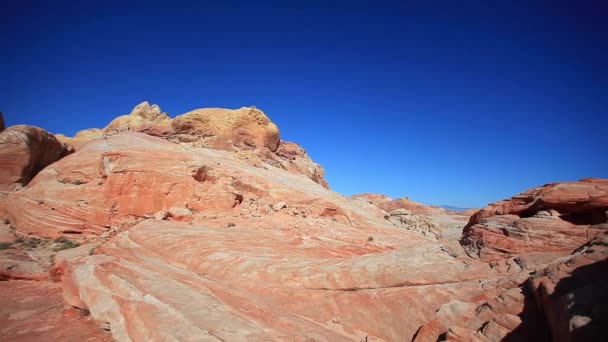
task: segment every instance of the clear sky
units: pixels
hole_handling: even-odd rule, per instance
[[[0,5],[0,108],[8,124],[27,123],[70,135],[81,129],[104,126],[115,116],[124,114],[141,101],[148,100],[174,116],[199,107],[237,107],[253,105],[265,111],[280,128],[282,138],[303,145],[316,162],[324,165],[331,188],[345,194],[374,192],[407,197],[425,203],[477,207],[544,183],[590,177],[608,177],[608,1],[401,1],[241,1],[48,1],[4,0]]]

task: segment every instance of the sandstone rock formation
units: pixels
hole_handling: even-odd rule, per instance
[[[494,298],[478,303],[454,301],[444,305],[417,333],[416,341],[436,340],[442,336],[447,340],[457,341],[540,340],[567,341],[603,341],[603,330],[608,320],[608,295],[604,292],[608,281],[608,234],[604,233],[582,246],[568,257],[555,259],[546,266],[542,266],[529,277],[527,272],[521,272],[505,278],[503,285],[504,291]]]
[[[500,259],[512,255],[553,251],[563,251],[570,252],[601,232],[608,228],[608,179],[584,179],[577,182],[569,182],[549,184],[528,190],[509,199],[493,203],[474,214],[464,229],[462,243],[469,255],[489,261]]]
[[[3,341],[81,341],[85,342],[112,341],[111,334],[98,327],[86,311],[76,309],[65,304],[60,284],[45,282],[36,282],[20,280],[0,281],[0,332]]]
[[[146,101],[133,108],[130,114],[120,116],[111,121],[102,131],[107,133],[123,131],[141,131],[156,126],[165,126],[167,127],[171,125],[171,120],[167,113],[162,112],[159,106],[155,104],[151,105]]]
[[[429,219],[425,217],[420,215],[416,215],[409,211],[405,209],[397,209],[392,211],[388,214],[389,220],[397,225],[403,225],[406,229],[418,232],[425,236],[432,236],[437,239],[442,239],[442,233],[440,227]]]
[[[1,132],[6,129],[4,119],[2,112],[0,112],[0,132]]]
[[[380,194],[365,193],[351,196],[351,198],[366,202],[386,212],[386,218],[396,225],[429,237],[440,239],[455,241],[461,238],[462,233],[462,229],[469,217],[466,213],[454,212],[435,206],[429,206],[413,201],[406,197],[404,197],[394,200],[387,196]]]
[[[358,199],[366,201],[371,204],[378,206],[383,203],[388,202],[393,200],[388,196],[382,194],[364,193],[362,194],[356,194],[351,196],[351,198],[356,199]]]
[[[350,230],[346,225],[332,223],[326,228],[304,225],[299,228],[284,227],[281,220],[228,218],[235,226],[225,225],[226,219],[190,224],[166,221],[145,221],[119,235],[95,251],[95,255],[72,260],[59,266],[64,269],[63,285],[67,302],[73,306],[90,310],[92,316],[110,327],[115,339],[154,340],[169,338],[188,340],[201,336],[226,340],[321,340],[344,341],[374,339],[394,341],[411,338],[417,327],[433,314],[437,303],[453,297],[468,300],[484,297],[486,293],[475,280],[491,270],[481,262],[466,265],[435,245],[402,233],[376,233],[373,243],[366,243],[367,230],[350,235],[351,242],[340,239]],[[323,229],[334,233],[323,235]],[[122,279],[119,284],[112,279]]]
[[[107,231],[113,226],[122,227],[130,226],[159,212],[180,207],[201,214],[212,215],[241,210],[249,215],[262,212],[262,203],[273,204],[286,199],[286,193],[290,193],[289,202],[293,208],[308,206],[306,213],[312,215],[324,215],[348,222],[357,214],[346,211],[333,204],[326,210],[325,204],[318,205],[313,200],[322,196],[308,190],[308,178],[302,175],[289,173],[277,168],[260,169],[234,157],[234,153],[210,149],[192,149],[141,133],[126,132],[103,139],[91,141],[78,152],[63,159],[42,171],[32,182],[28,188],[0,200],[8,218],[21,232],[47,238],[54,238],[64,234],[76,234],[77,240],[86,240]],[[300,184],[299,195],[290,190],[290,184]],[[297,204],[306,200],[313,202],[305,204]],[[278,182],[282,186],[269,186]],[[254,199],[255,203],[249,203],[248,199]]]
[[[74,137],[67,137],[62,134],[56,134],[55,137],[60,141],[74,147],[77,151],[85,144],[92,140],[99,139],[103,138],[104,133],[101,129],[91,128],[93,129],[88,129],[77,132]]]
[[[172,119],[155,104],[151,105],[146,101],[134,107],[130,114],[119,116],[102,129],[93,128],[80,131],[72,138],[59,134],[58,139],[79,149],[83,147],[87,142],[123,132],[140,132],[192,147],[203,147],[236,152],[238,157],[258,167],[274,166],[288,171],[302,174],[327,188],[329,187],[324,177],[324,169],[318,164],[313,162],[302,147],[292,142],[281,141],[278,128],[262,111],[254,107],[244,107],[234,110],[219,108],[206,108],[194,110]]]
[[[244,107],[236,110],[217,108],[198,109],[176,117],[171,124],[175,134],[175,138],[184,142],[194,142],[206,146],[217,147],[221,149],[228,143],[241,149],[252,149],[265,147],[274,153],[278,148],[280,140],[278,127],[269,120],[263,112],[254,107]],[[197,141],[191,141],[194,136]]]
[[[476,213],[462,232],[462,215],[406,200],[368,194],[345,197],[326,188],[322,171],[297,144],[272,139],[270,121],[248,121],[262,113],[252,108],[235,110],[242,121],[229,123],[234,111],[220,110],[223,120],[198,111],[176,124],[157,107],[144,103],[103,129],[77,133],[81,143],[77,151],[43,168],[21,191],[0,193],[0,287],[0,331],[4,340],[103,340],[130,341],[183,340],[270,341],[404,341],[595,340],[606,320],[607,252],[605,205],[607,180],[591,179],[543,186],[491,205]],[[220,124],[235,124],[236,131],[222,129]]]
[[[10,127],[0,133],[0,172],[0,191],[13,191],[27,185],[36,174],[48,165],[73,152],[71,147],[60,142],[52,135],[44,130],[36,127],[23,125],[19,125]]]
[[[116,339],[143,338],[138,327],[170,324],[173,328],[149,332],[152,339],[170,335],[186,337],[204,333],[228,339],[243,338],[263,339],[268,336],[280,339],[313,337],[324,340],[348,340],[376,336],[387,341],[413,335],[418,327],[433,314],[437,304],[450,297],[468,300],[484,297],[486,292],[476,281],[492,271],[485,263],[460,261],[448,247],[432,242],[413,232],[396,227],[384,217],[384,212],[364,202],[348,199],[317,184],[307,177],[277,168],[258,168],[235,157],[233,152],[187,147],[141,133],[125,132],[87,144],[79,151],[42,170],[27,189],[8,195],[0,204],[18,234],[52,239],[65,234],[81,242],[96,241],[106,232],[113,231],[116,235],[95,251],[62,262],[52,274],[62,274],[68,304],[90,311],[97,322],[107,322]],[[107,279],[124,278],[134,292],[109,299],[101,295],[107,291],[118,294],[121,290]],[[416,317],[403,324],[400,317],[412,312],[412,303],[418,303]],[[161,315],[146,316],[146,310],[162,310],[168,306],[175,308]],[[191,307],[181,307],[185,297],[198,298]],[[113,264],[119,269],[128,264],[135,268],[115,273]],[[206,310],[215,315],[196,318]],[[139,250],[131,259],[126,254]],[[200,284],[188,291],[188,284]],[[284,305],[284,312],[273,311]]]
[[[535,301],[543,314],[548,326],[550,334],[555,341],[601,341],[605,335],[605,328],[608,321],[608,294],[606,288],[608,281],[608,235],[604,232],[575,251],[571,257],[554,262],[531,277],[527,284],[533,293]]]
[[[408,199],[407,197],[397,199],[380,203],[378,206],[382,209],[388,212],[398,209],[405,209],[415,214],[427,214],[431,212],[434,208]]]

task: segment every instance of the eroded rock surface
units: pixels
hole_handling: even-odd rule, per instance
[[[67,305],[64,300],[60,284],[19,280],[0,282],[0,333],[2,341],[82,341],[87,342],[112,341],[112,335],[97,326],[86,311],[76,309]]]
[[[0,299],[7,304],[0,311],[0,332],[10,340],[79,340],[154,341],[158,340],[261,341],[404,341],[595,340],[606,322],[606,221],[606,180],[590,179],[535,188],[482,209],[471,218],[459,242],[464,215],[410,201],[371,194],[346,197],[327,189],[322,170],[297,144],[281,141],[269,120],[256,108],[202,110],[190,113],[184,120],[171,119],[156,106],[144,103],[101,130],[94,129],[78,132],[78,151],[44,167],[23,190],[0,193],[0,286]]]
[[[386,212],[385,217],[394,224],[424,235],[438,239],[453,241],[459,240],[462,234],[462,229],[469,219],[469,215],[465,213],[450,211],[440,207],[426,205],[413,201],[406,197],[399,198],[394,200],[387,196],[381,194],[366,193],[350,196],[354,199],[366,202]]]
[[[608,284],[608,234],[604,233],[579,248],[571,257],[553,263],[532,276],[527,284],[533,293],[535,302],[544,316],[554,341],[602,341],[605,335],[605,328],[608,323],[608,295],[606,291]]]
[[[390,221],[397,225],[401,225],[405,227],[410,230],[418,232],[426,236],[432,236],[437,239],[442,239],[442,233],[440,227],[429,219],[424,216],[414,214],[410,211],[405,209],[397,209],[392,211],[388,215]]]
[[[197,109],[171,119],[157,104],[151,105],[146,101],[134,107],[130,114],[119,116],[102,129],[93,128],[80,131],[73,137],[57,135],[60,140],[80,149],[90,141],[125,132],[139,132],[158,137],[190,147],[202,147],[236,152],[239,158],[261,168],[269,166],[278,167],[288,171],[303,174],[326,188],[330,188],[324,177],[324,169],[318,164],[313,162],[302,147],[292,142],[281,141],[278,127],[260,110],[254,107],[244,107],[235,110],[220,108],[207,108]]]
[[[37,127],[24,125],[16,125],[0,132],[0,191],[14,191],[26,186],[35,175],[44,168],[52,163],[73,152],[71,147],[60,142],[53,135],[42,129]]]
[[[528,190],[509,199],[493,203],[474,214],[464,229],[461,242],[470,255],[489,261],[496,260],[513,255],[527,253],[572,251],[608,228],[608,179],[584,179],[580,181],[549,184]]]
[[[446,304],[417,332],[416,341],[433,341],[441,338],[451,341],[532,341],[546,340],[561,341],[603,341],[603,330],[608,320],[608,296],[605,292],[608,281],[608,234],[602,234],[584,245],[569,256],[555,259],[546,265],[537,265],[536,270],[517,273],[503,279],[503,291],[496,297],[476,303],[455,301]],[[534,266],[527,269],[534,270]]]
[[[253,216],[273,214],[271,206],[280,201],[286,201],[288,208],[284,210],[294,215],[306,215],[350,223],[360,216],[372,219],[381,224],[385,222],[380,212],[370,212],[358,208],[355,202],[348,201],[339,195],[319,187],[306,176],[273,167],[266,169],[256,167],[226,151],[186,147],[141,133],[125,132],[89,142],[80,151],[61,160],[39,173],[28,188],[0,199],[2,211],[20,232],[46,238],[55,238],[64,234],[71,234],[80,241],[96,237],[114,227],[122,228],[131,226],[162,211],[169,211],[169,219],[176,219],[175,213],[186,210],[193,215],[178,215],[180,220],[190,220],[203,216],[235,214]]]
[[[372,243],[366,240],[370,228],[353,231],[349,226],[334,222],[325,227],[304,224],[298,228],[285,226],[284,219],[253,219],[229,218],[231,225],[224,223],[229,219],[218,219],[192,224],[164,221],[145,221],[118,235],[96,251],[96,255],[72,260],[62,265],[66,269],[63,281],[68,304],[90,310],[92,316],[109,325],[116,339],[155,340],[169,338],[187,340],[202,336],[209,339],[234,340],[316,340],[347,341],[368,339],[394,341],[410,339],[420,325],[432,316],[440,303],[450,299],[476,300],[492,294],[479,285],[479,278],[493,284],[502,275],[480,262],[467,263],[452,256],[438,245],[402,232],[377,232]],[[143,329],[151,325],[157,329]]]
[[[306,176],[274,167],[259,168],[235,156],[234,152],[184,146],[138,132],[124,132],[87,143],[83,148],[40,172],[27,188],[7,196],[0,204],[18,234],[53,239],[66,235],[82,243],[107,240],[102,246],[56,260],[61,263],[51,271],[53,278],[62,277],[68,303],[87,311],[101,326],[109,327],[117,340],[205,336],[227,339],[283,339],[351,340],[364,339],[397,340],[411,337],[442,303],[451,298],[467,301],[480,299],[492,294],[480,286],[479,278],[493,282],[507,274],[482,262],[471,260],[453,247],[428,240],[420,234],[396,226],[384,217],[385,212],[368,203],[348,198],[324,188]],[[152,330],[143,326],[167,327]]]

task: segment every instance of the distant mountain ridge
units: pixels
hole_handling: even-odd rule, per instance
[[[444,209],[457,212],[469,210],[475,208],[466,208],[458,207],[447,205],[440,205],[438,206]]]

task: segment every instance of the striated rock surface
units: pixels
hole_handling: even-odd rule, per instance
[[[24,125],[17,125],[0,132],[0,171],[0,191],[14,191],[26,186],[37,173],[50,164],[73,152],[71,147],[60,142],[51,134],[41,128]]]
[[[608,179],[584,179],[580,181],[549,184],[528,190],[509,199],[493,203],[474,214],[464,229],[461,241],[469,255],[490,261],[518,254],[545,252],[570,252],[608,228]]]
[[[403,226],[407,229],[420,233],[425,236],[431,236],[437,239],[442,239],[442,233],[440,228],[438,224],[433,223],[430,219],[420,215],[416,215],[409,211],[405,209],[397,209],[392,211],[388,215],[390,221],[397,225]]]
[[[432,238],[454,241],[459,240],[462,234],[462,229],[470,217],[465,213],[449,211],[440,207],[426,205],[412,201],[405,197],[394,200],[387,196],[381,194],[365,193],[350,196],[350,198],[366,202],[386,212],[385,217],[394,224],[404,228]]]
[[[189,114],[186,120],[171,119],[156,106],[144,103],[101,130],[80,131],[73,139],[81,139],[78,151],[46,166],[21,191],[0,193],[0,293],[0,334],[8,340],[225,341],[494,341],[597,340],[606,319],[606,265],[605,180],[590,179],[535,188],[482,209],[472,217],[463,233],[464,215],[402,199],[394,200],[381,195],[367,194],[346,197],[328,189],[321,169],[298,144],[273,139],[272,127],[255,108],[201,110]]]
[[[226,225],[226,218],[191,224],[167,221],[145,221],[117,236],[95,251],[96,255],[74,259],[59,266],[64,269],[63,284],[67,301],[70,305],[89,310],[95,319],[110,327],[116,340],[158,340],[170,338],[188,340],[198,338],[229,340],[321,340],[325,341],[380,340],[392,341],[409,340],[420,325],[433,315],[439,304],[450,299],[477,300],[493,293],[479,286],[479,278],[493,284],[500,273],[492,271],[485,263],[460,261],[437,244],[400,232],[377,232],[372,243],[366,241],[367,229],[352,231],[349,226],[334,222],[325,227],[304,224],[299,228],[285,227],[283,218],[269,219],[228,218],[233,225]]]
[[[219,108],[206,108],[194,110],[171,119],[167,113],[161,111],[159,106],[143,102],[135,107],[130,114],[119,116],[102,129],[93,128],[80,131],[73,137],[67,137],[61,134],[57,135],[59,140],[80,149],[88,142],[124,132],[139,132],[158,137],[190,147],[209,148],[236,152],[238,157],[259,168],[272,166],[304,175],[325,187],[330,188],[324,177],[324,169],[318,164],[313,162],[302,147],[292,142],[281,141],[278,128],[262,111],[254,107],[244,107],[235,110]]]
[[[608,283],[608,234],[604,233],[587,243],[576,251],[573,256],[553,263],[532,276],[527,284],[531,289],[534,295],[535,303],[543,314],[552,337],[554,341],[600,341],[604,339],[606,323],[608,325],[608,294],[606,290]]]
[[[287,199],[289,210],[298,215],[316,215],[351,223],[358,215],[374,216],[377,221],[384,222],[380,213],[357,213],[345,206],[341,196],[327,191],[314,190],[313,182],[304,175],[289,173],[277,168],[261,169],[234,157],[234,153],[210,149],[189,148],[144,134],[126,132],[88,143],[80,151],[63,159],[39,173],[28,188],[0,200],[0,205],[4,210],[6,216],[23,234],[33,234],[40,237],[55,238],[63,234],[74,234],[79,241],[93,238],[115,227],[127,227],[163,211],[177,212],[181,208],[200,215],[214,215],[230,213],[249,215],[259,215],[271,212],[270,205]],[[336,203],[317,201],[322,198],[333,198]],[[179,215],[182,220],[191,220],[187,216]]]
[[[3,341],[81,341],[86,342],[113,341],[111,334],[98,327],[90,317],[86,311],[79,310],[66,305],[62,295],[61,285],[53,283],[16,280],[0,282],[0,333]]]
[[[435,317],[422,326],[416,336],[415,341],[434,341],[441,338],[451,341],[533,341],[551,340],[556,341],[602,341],[604,325],[608,322],[608,296],[605,292],[608,281],[608,234],[602,234],[582,246],[570,256],[555,259],[546,266],[538,266],[531,276],[529,271],[517,273],[503,279],[502,284],[503,291],[497,296],[478,303],[453,301],[444,305],[436,312]]]
[[[390,341],[411,338],[419,327],[445,302],[452,299],[474,301],[494,295],[478,283],[481,278],[493,282],[509,273],[471,259],[453,247],[425,239],[421,234],[397,227],[385,218],[383,211],[363,201],[350,199],[326,189],[305,176],[273,167],[260,168],[238,158],[234,152],[187,147],[137,132],[125,132],[87,143],[81,150],[40,171],[28,187],[1,200],[0,205],[19,235],[56,239],[66,235],[82,243],[108,240],[99,247],[72,254],[58,253],[55,260],[60,263],[51,272],[53,279],[61,278],[68,304],[89,311],[98,324],[109,329],[116,340],[187,339],[205,335],[209,338],[259,340],[274,339],[360,340],[364,338]]]

